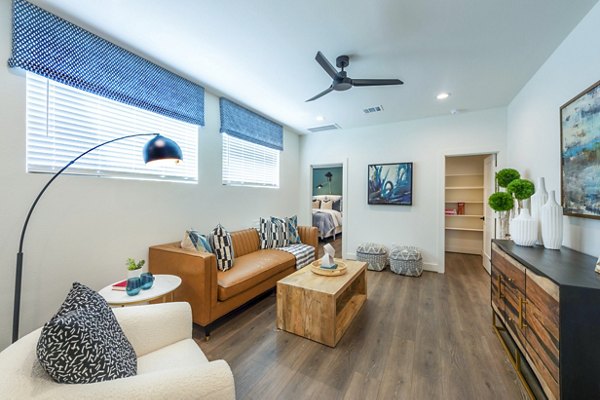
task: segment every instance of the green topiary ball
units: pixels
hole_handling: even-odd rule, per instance
[[[514,205],[513,201],[513,197],[509,193],[505,192],[496,192],[489,197],[488,202],[491,208],[496,211],[508,211],[512,209]]]
[[[498,186],[505,188],[513,181],[520,178],[520,174],[517,170],[510,168],[506,168],[501,170],[496,173],[496,179],[498,183]]]
[[[530,181],[525,179],[516,179],[511,182],[507,187],[507,192],[513,194],[516,199],[520,200],[524,200],[530,198],[535,192],[535,188],[534,184]]]

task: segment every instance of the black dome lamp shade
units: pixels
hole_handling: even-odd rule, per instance
[[[22,279],[23,259],[23,248],[26,230],[31,216],[37,204],[44,193],[54,180],[73,164],[87,154],[105,145],[118,141],[131,138],[145,136],[155,136],[145,144],[143,151],[143,159],[146,164],[152,163],[154,165],[158,163],[179,164],[183,159],[181,150],[177,143],[157,133],[142,133],[123,136],[103,142],[87,150],[79,155],[68,163],[53,175],[38,194],[29,210],[22,228],[17,256],[15,280],[12,339],[13,343],[18,339]]]
[[[159,134],[146,143],[143,150],[143,156],[145,164],[151,163],[155,164],[160,163],[170,163],[179,164],[183,158],[181,149],[174,141]]]

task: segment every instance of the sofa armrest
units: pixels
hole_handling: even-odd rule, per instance
[[[54,385],[41,396],[36,398],[72,400],[104,399],[157,400],[175,398],[182,400],[200,399],[205,400],[235,400],[235,389],[233,375],[229,366],[224,360],[218,360],[201,364],[193,368],[182,368],[163,370],[122,379],[82,385]]]
[[[120,325],[133,347],[138,357],[154,351],[184,339],[192,338],[192,327],[193,329],[190,304],[183,302],[169,303],[116,308],[113,311]]]
[[[317,257],[318,239],[318,234],[319,232],[317,227],[309,226],[298,226],[298,230],[302,243],[310,245],[315,248],[315,258]]]
[[[174,293],[174,300],[188,302],[192,307],[192,322],[205,326],[211,322],[210,311],[217,302],[217,274],[216,259],[213,253],[203,253],[182,249],[177,242],[149,247],[149,271],[155,274],[170,274],[179,276],[183,281]]]

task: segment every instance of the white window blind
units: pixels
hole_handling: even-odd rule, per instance
[[[183,162],[178,165],[160,166],[144,165],[141,149],[152,136],[145,136],[127,139],[106,145],[86,155],[70,167],[65,173],[119,178],[197,182],[198,126],[170,118],[76,89],[28,72],[26,93],[27,109],[27,171],[54,173],[80,154],[92,147],[108,140],[127,135],[142,133],[159,133],[175,141],[181,148],[183,155]]]
[[[222,135],[223,146],[222,163],[222,183],[226,185],[237,185],[270,187],[279,188],[279,161],[280,151],[246,141],[224,133]]]

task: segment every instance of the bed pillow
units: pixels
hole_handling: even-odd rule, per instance
[[[342,211],[342,201],[343,200],[339,199],[334,201],[333,200],[332,209],[337,211],[340,212]]]
[[[321,209],[330,210],[332,209],[333,202],[330,200],[326,201],[322,201],[321,204]]]
[[[111,309],[103,297],[96,292],[82,284],[75,282],[57,313],[44,325],[37,344],[37,357],[41,365],[54,381],[61,383],[79,384],[100,382],[133,376],[137,374],[137,358],[134,349],[122,330]]]
[[[321,204],[320,200],[313,200],[312,203],[312,208],[314,209],[318,209],[320,208],[320,204]]]
[[[213,231],[213,251],[216,257],[217,267],[220,271],[226,271],[233,267],[234,261],[234,253],[232,243],[231,236],[221,224],[218,224]]]

